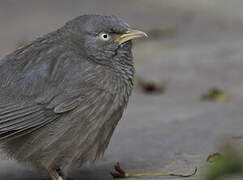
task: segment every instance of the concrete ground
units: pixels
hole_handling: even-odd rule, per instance
[[[239,0],[233,0],[230,7],[216,0],[206,1],[202,4],[198,1],[182,3],[178,0],[168,1],[144,1],[110,1],[56,1],[20,1],[11,0],[0,2],[0,52],[2,56],[13,50],[18,42],[31,40],[35,37],[53,30],[61,25],[67,20],[75,16],[86,13],[116,14],[122,17],[135,27],[149,32],[150,38],[136,43],[134,47],[134,53],[137,76],[141,79],[167,82],[165,92],[161,94],[145,94],[136,85],[125,114],[117,127],[105,156],[95,164],[75,169],[70,175],[76,179],[97,180],[111,179],[109,173],[117,160],[129,173],[146,172],[159,172],[190,173],[195,167],[199,167],[199,175],[202,170],[208,155],[215,152],[225,139],[231,139],[240,145],[243,141],[243,62],[243,24],[239,10],[243,5]],[[8,159],[2,155],[0,163],[0,179],[9,180],[40,180],[45,178],[29,167]],[[219,102],[210,102],[200,100],[201,95],[214,87],[221,89],[229,95],[227,101]],[[153,179],[170,179],[166,177]],[[197,175],[190,179],[198,179]]]

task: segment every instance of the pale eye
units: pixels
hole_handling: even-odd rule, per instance
[[[100,33],[99,36],[100,39],[104,41],[108,41],[110,39],[110,35],[107,33]]]

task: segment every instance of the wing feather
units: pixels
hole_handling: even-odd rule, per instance
[[[0,115],[8,114],[15,111],[21,110],[25,108],[23,105],[17,104],[7,104],[5,105],[1,105],[0,108]]]
[[[10,111],[6,113],[0,114],[0,127],[1,125],[1,124],[7,122],[15,120],[23,117],[27,117],[32,114],[40,111],[40,107],[32,106],[34,107],[23,107],[20,109],[14,111]]]
[[[38,119],[42,117],[44,113],[45,112],[38,112],[33,114],[32,114],[27,117],[24,117],[17,119],[16,120],[4,123],[1,123],[0,128],[0,132],[3,131],[13,130],[21,128],[25,126],[30,123],[34,123],[33,119]]]
[[[14,105],[16,106],[11,105],[11,107],[6,107],[2,109],[1,108],[0,119],[0,141],[2,141],[8,139],[15,138],[24,135],[40,128],[47,124],[52,122],[60,116],[56,114],[51,110],[48,110],[39,105],[35,105],[35,104],[23,106],[23,103],[18,106]],[[13,109],[10,108],[12,107]]]
[[[59,117],[55,117],[51,116],[49,118],[43,117],[39,119],[40,123],[39,122],[38,126],[29,125],[23,128],[16,130],[9,131],[5,131],[0,133],[0,141],[5,142],[10,140],[27,134],[37,130],[51,122],[57,119]]]

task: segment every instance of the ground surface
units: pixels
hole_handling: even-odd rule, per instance
[[[35,37],[55,29],[71,18],[80,14],[87,13],[118,14],[136,27],[147,30],[151,33],[151,38],[145,41],[136,42],[134,49],[135,62],[137,71],[137,76],[144,79],[167,82],[165,93],[149,95],[142,92],[136,87],[132,96],[127,110],[123,119],[119,124],[113,136],[109,147],[103,159],[92,165],[75,170],[71,175],[77,179],[96,180],[111,179],[109,172],[118,160],[128,172],[172,172],[187,173],[192,171],[196,165],[200,171],[209,153],[214,153],[226,137],[234,139],[238,144],[243,142],[243,56],[243,28],[241,8],[243,4],[240,0],[231,1],[231,6],[215,0],[201,4],[197,1],[184,3],[180,1],[142,1],[63,1],[20,1],[0,1],[0,51],[1,57],[13,50],[18,42],[31,40]],[[0,163],[0,179],[17,180],[44,179],[30,168],[7,159],[2,155]],[[209,102],[200,100],[200,96],[209,89],[216,87],[228,93],[229,99],[225,102]],[[156,29],[157,35],[153,33]]]

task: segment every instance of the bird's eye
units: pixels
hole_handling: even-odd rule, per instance
[[[100,39],[104,41],[108,41],[110,39],[110,35],[107,33],[100,33],[99,36]]]

